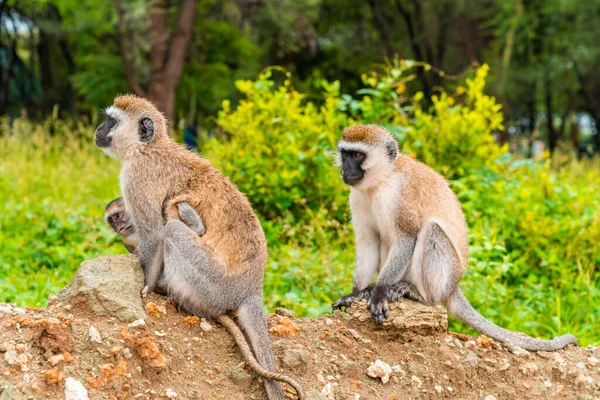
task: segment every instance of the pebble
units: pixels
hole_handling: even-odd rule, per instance
[[[285,308],[283,308],[279,307],[281,308],[276,308],[275,313],[278,315],[290,318],[291,319],[295,318],[292,312],[289,310]]]
[[[435,385],[434,388],[437,391],[435,392],[441,393],[443,391],[443,387],[438,385]]]
[[[97,343],[101,343],[102,342],[102,338],[100,332],[92,325],[90,325],[89,332],[90,340]]]
[[[485,400],[497,400],[497,398],[496,397],[492,395],[489,395],[485,397]]]
[[[361,338],[361,336],[356,330],[352,329],[348,329],[348,331],[353,338],[357,340],[360,340]]]
[[[128,324],[128,327],[132,328],[145,327],[146,325],[144,319],[138,319]]]
[[[392,373],[392,369],[390,365],[378,359],[373,363],[371,363],[366,372],[369,377],[376,378],[381,378],[382,383],[386,384],[389,380],[391,373]]]
[[[282,359],[282,365],[287,368],[295,368],[307,364],[310,358],[310,354],[307,350],[299,349],[288,349],[284,351]]]
[[[66,400],[88,400],[88,392],[81,382],[78,381],[71,377],[68,377],[65,381],[65,394]]]
[[[200,323],[200,327],[204,332],[208,332],[213,330],[213,328],[211,324],[209,323],[204,319],[202,319]]]
[[[523,349],[518,346],[514,345],[510,340],[506,340],[503,344],[503,347],[511,353],[518,356],[523,356],[531,354],[527,351],[528,350]]]
[[[322,388],[321,393],[324,397],[325,399],[330,400],[334,400],[335,398],[335,394],[334,396],[335,387],[339,384],[335,383],[328,383]]]
[[[422,384],[421,378],[420,380],[417,376],[413,375],[411,378],[411,380],[417,383],[417,388],[421,388]]]
[[[167,398],[177,398],[178,396],[176,392],[173,389],[167,388],[165,393]]]

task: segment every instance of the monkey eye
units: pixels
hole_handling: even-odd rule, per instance
[[[365,154],[362,152],[355,151],[353,155],[355,160],[361,161],[365,159]]]
[[[121,213],[119,212],[114,214],[114,218],[120,220],[121,218]]]

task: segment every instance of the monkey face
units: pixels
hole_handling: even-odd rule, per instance
[[[165,118],[151,103],[144,99],[134,96],[128,95],[115,98],[114,104],[106,109],[107,120],[96,128],[95,137],[95,144],[110,156],[123,160],[136,149],[150,144],[160,137],[168,137]]]
[[[367,157],[366,153],[358,150],[340,150],[341,160],[341,175],[344,182],[349,185],[356,185],[364,178],[365,172],[362,166]]]
[[[133,224],[130,218],[127,217],[124,212],[118,210],[106,216],[106,221],[113,229],[117,233],[122,236],[127,236],[133,233]]]

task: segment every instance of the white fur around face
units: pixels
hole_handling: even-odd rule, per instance
[[[104,148],[103,151],[110,156],[124,161],[140,144],[137,134],[138,128],[138,119],[126,113],[121,109],[115,106],[111,106],[106,109],[106,115],[118,121],[109,134],[112,139],[112,142],[110,148]]]
[[[384,145],[370,145],[360,142],[349,142],[342,140],[338,144],[338,152],[336,156],[336,165],[341,166],[342,162],[341,157],[341,151],[359,151],[365,154],[366,158],[361,167],[365,172],[364,178],[357,184],[352,187],[359,190],[369,190],[379,185],[393,173],[394,167],[394,161],[390,160],[387,150]]]

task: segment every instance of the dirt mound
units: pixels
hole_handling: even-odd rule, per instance
[[[132,317],[138,314],[139,298],[130,294],[141,290],[138,272],[131,272],[131,258],[121,256],[103,258],[84,264],[69,287],[58,297],[52,296],[46,309],[26,309],[0,303],[0,399],[183,399],[265,399],[262,382],[246,365],[229,334],[220,325],[181,313],[169,299],[154,294],[140,300],[146,317],[132,321],[123,318],[124,309]],[[578,348],[574,346],[554,353],[531,353],[509,346],[510,350],[485,337],[472,337],[446,332],[447,324],[446,313],[440,308],[430,308],[408,301],[393,304],[388,322],[380,329],[374,326],[364,304],[357,304],[347,312],[314,319],[295,318],[284,310],[269,316],[271,339],[280,370],[299,380],[304,387],[309,399],[523,399],[594,399],[600,396],[600,348]],[[113,269],[119,264],[131,278],[128,287],[123,281],[115,280],[116,288],[96,278]],[[133,306],[115,307],[123,298],[133,298]],[[288,397],[295,398],[293,389],[285,387]]]

